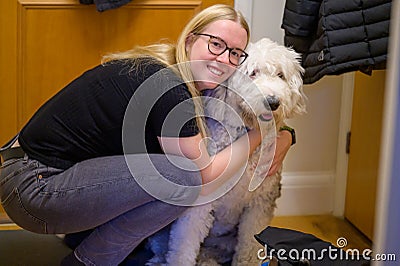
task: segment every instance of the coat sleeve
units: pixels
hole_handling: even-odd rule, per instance
[[[304,37],[310,36],[315,30],[317,27],[318,22],[320,5],[322,0],[307,0],[303,1],[293,0],[287,0],[285,4],[282,27],[285,31],[293,35]]]
[[[284,42],[285,46],[292,47],[299,53],[305,53],[308,51],[312,38],[310,38],[316,31],[318,25],[319,17],[319,11],[321,4],[322,0],[306,0],[302,1],[292,0],[286,0],[282,23],[281,28],[285,30]]]

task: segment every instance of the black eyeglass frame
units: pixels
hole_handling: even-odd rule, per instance
[[[205,36],[209,37],[208,44],[208,49],[211,54],[219,56],[226,52],[228,49],[229,53],[229,61],[232,65],[236,66],[240,66],[246,60],[249,55],[243,50],[239,48],[232,48],[228,47],[227,43],[221,38],[217,36],[209,35],[211,34],[201,33],[193,33],[194,35],[201,36]],[[219,40],[225,44],[225,49],[220,53],[215,53],[211,51],[210,46],[211,38],[214,38]],[[238,50],[243,53],[242,54],[240,57],[244,57],[244,59],[238,64],[233,63],[231,60],[231,52],[234,50]]]

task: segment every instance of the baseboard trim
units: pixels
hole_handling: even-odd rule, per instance
[[[279,216],[306,215],[313,215],[330,214],[333,212],[334,204],[334,197],[335,187],[334,180],[335,176],[333,172],[302,172],[296,173],[290,172],[284,173],[282,179],[282,187],[281,196],[277,201],[277,208],[274,215]]]

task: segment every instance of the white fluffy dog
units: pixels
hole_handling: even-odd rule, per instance
[[[150,246],[155,255],[147,265],[172,265],[176,266],[199,265],[218,265],[232,260],[232,265],[258,265],[257,251],[261,246],[253,237],[268,225],[273,217],[276,199],[280,196],[280,187],[281,175],[280,170],[276,175],[265,178],[271,163],[275,147],[275,137],[286,118],[305,112],[304,95],[302,89],[302,80],[301,75],[303,70],[299,62],[299,54],[290,49],[265,38],[248,46],[249,57],[244,63],[228,81],[228,88],[221,86],[213,91],[210,100],[205,101],[205,113],[221,123],[212,123],[210,119],[208,124],[213,142],[210,146],[210,152],[219,151],[244,134],[248,128],[260,127],[264,139],[260,146],[252,155],[244,173],[233,189],[218,199],[209,203],[190,208],[177,220],[169,227],[153,236],[149,240]],[[259,179],[260,186],[253,191],[249,191],[249,183],[253,176]],[[231,115],[232,111],[237,112],[243,119],[237,119]],[[216,99],[230,106],[215,104]],[[256,188],[250,186],[250,190]]]

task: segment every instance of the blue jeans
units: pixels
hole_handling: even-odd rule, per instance
[[[26,156],[20,159],[11,159],[5,162],[0,169],[0,193],[1,203],[6,212],[13,221],[24,229],[34,232],[46,234],[65,233],[71,233],[96,228],[75,250],[75,256],[87,265],[117,265],[144,239],[167,225],[179,217],[188,207],[169,204],[150,195],[136,182],[127,166],[124,156],[116,156],[96,158],[81,162],[66,170],[52,168]],[[201,177],[198,171],[187,171],[170,163],[165,155],[155,154],[150,156],[152,162],[163,177],[177,184],[188,186],[196,186],[201,184]],[[189,201],[195,201],[200,191],[192,189],[190,193],[166,193],[165,198],[184,197]],[[140,156],[130,160],[130,167],[143,168],[143,162]],[[153,173],[142,169],[134,174],[140,174],[142,179]],[[184,159],[184,163],[190,165],[191,161]]]

